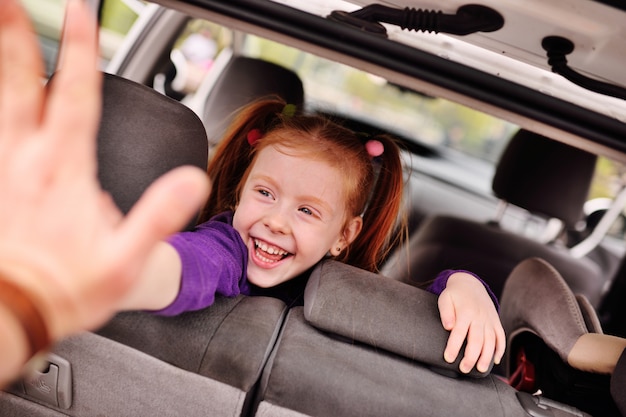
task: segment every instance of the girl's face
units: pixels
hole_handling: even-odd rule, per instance
[[[233,226],[239,233],[248,247],[249,258],[247,273],[248,281],[260,287],[272,287],[295,277],[308,269],[324,257],[327,252],[337,255],[351,243],[360,231],[362,222],[359,216],[347,220],[346,201],[340,172],[325,162],[304,157],[284,154],[271,145],[260,151],[241,191],[239,203],[234,215]]]

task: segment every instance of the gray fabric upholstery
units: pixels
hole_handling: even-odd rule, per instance
[[[202,118],[206,127],[210,144],[217,144],[220,140],[234,113],[243,106],[261,97],[275,95],[284,99],[287,103],[291,103],[301,108],[304,102],[304,93],[302,83],[298,75],[290,70],[276,64],[258,59],[240,56],[235,56],[226,66],[216,82],[206,100],[202,114]]]
[[[500,314],[504,328],[509,340],[522,330],[530,330],[536,334],[566,362],[568,354],[580,336],[589,332],[575,296],[555,268],[542,259],[532,258],[522,262],[514,269],[506,283],[502,297]]]
[[[540,257],[550,262],[566,279],[570,287],[575,293],[584,294],[594,306],[599,303],[606,278],[602,273],[598,265],[586,258],[574,259],[561,248],[543,244],[490,224],[479,223],[451,216],[435,216],[425,220],[414,236],[410,240],[408,250],[399,249],[383,269],[382,273],[400,281],[415,285],[433,279],[442,269],[467,269],[477,274],[487,282],[495,294],[500,297],[506,279],[516,265],[525,259],[531,257]]]
[[[512,204],[526,209],[531,212],[560,219],[568,226],[572,226],[581,219],[583,205],[587,199],[597,157],[587,152],[523,129],[520,129],[511,139],[500,158],[492,184],[496,196]]]
[[[501,302],[501,318],[507,337],[507,350],[505,359],[508,376],[512,374],[516,368],[522,371],[533,369],[522,389],[532,392],[540,390],[546,397],[572,405],[594,416],[618,417],[620,413],[611,397],[610,377],[606,374],[614,364],[615,352],[622,352],[624,341],[604,334],[590,335],[599,325],[597,317],[583,297],[575,296],[555,268],[542,259],[530,257],[514,269],[506,283]],[[590,339],[595,341],[591,344],[584,343]],[[521,352],[525,360],[518,360]]]
[[[389,416],[422,416],[441,417],[460,416],[469,417],[526,416],[515,396],[515,390],[492,374],[484,378],[453,378],[434,372],[421,364],[384,351],[379,348],[336,337],[311,326],[305,321],[303,307],[291,308],[271,361],[267,366],[259,393],[262,400],[272,405],[312,416],[372,417]]]
[[[279,300],[260,297],[248,298],[242,296],[234,299],[218,298],[212,308],[171,318],[158,317],[147,313],[137,312],[120,314],[100,330],[100,335],[88,333],[60,344],[55,352],[71,363],[75,404],[64,413],[74,416],[87,416],[222,415],[237,416],[247,409],[264,364],[276,338],[285,313],[285,305]],[[206,170],[208,147],[205,130],[199,118],[185,106],[146,87],[105,73],[103,87],[103,115],[98,137],[99,177],[103,188],[108,191],[121,209],[126,213],[151,182],[167,171],[179,165],[194,165]],[[0,409],[7,407],[17,416],[56,415],[52,410],[37,406],[37,412],[31,412],[32,403],[6,394],[0,398]]]
[[[17,395],[3,393],[0,397],[0,416],[54,417],[62,415],[81,417],[124,416],[142,417],[165,416],[239,416],[244,404],[245,394],[241,389],[183,370],[113,341],[92,333],[85,333],[67,339],[56,345],[53,351],[59,356],[70,359],[72,366],[73,402],[70,409],[60,409],[41,405],[31,399],[26,400]]]
[[[602,335],[603,331],[598,315],[586,296],[578,294],[576,294],[575,297],[579,307],[584,320],[586,328],[592,333],[598,333]]]
[[[450,364],[443,360],[443,353],[450,333],[441,326],[436,296],[426,291],[335,261],[329,260],[318,265],[312,273],[305,291],[304,316],[313,327],[383,350],[453,373],[458,372],[461,354],[455,363]],[[480,373],[474,368],[469,375],[476,377],[483,377],[488,373]]]
[[[208,145],[203,124],[194,112],[178,102],[147,87],[105,72],[103,86],[103,102],[102,117],[98,135],[98,176],[103,189],[109,192],[122,211],[126,213],[139,198],[150,183],[171,169],[183,165],[194,165],[206,171],[208,155]]]
[[[466,269],[476,273],[487,282],[498,298],[507,277],[517,264],[528,257],[541,257],[551,263],[563,276],[575,292],[586,296],[595,308],[599,305],[605,284],[608,278],[597,264],[588,258],[577,259],[570,256],[567,249],[556,244],[545,244],[505,229],[494,223],[482,223],[456,217],[441,215],[425,219],[410,240],[408,248],[400,248],[390,258],[382,270],[383,274],[401,281],[414,284],[432,279],[442,269]],[[596,161],[596,156],[531,132],[520,130],[512,138],[500,159],[492,184],[494,191],[498,197],[538,215],[558,218],[570,226],[580,220],[583,205],[586,200]]]
[[[133,312],[121,313],[98,331],[99,334],[139,350],[182,369],[226,383],[249,393],[260,376],[262,368],[277,337],[286,309],[283,302],[274,298],[240,296],[235,298],[217,297],[215,303],[207,309],[171,317],[163,317],[144,312]]]
[[[255,417],[311,417],[304,414],[282,407],[276,406],[265,401],[264,401],[259,404],[257,412],[255,413]]]
[[[283,321],[286,307],[280,300],[263,297],[239,297],[235,298],[218,297],[210,308],[173,317],[159,317],[143,312],[121,313],[101,329],[98,334],[85,333],[62,342],[54,348],[53,353],[70,362],[72,369],[73,401],[69,409],[61,409],[43,404],[29,396],[24,396],[24,389],[12,390],[13,395],[0,395],[0,415],[29,416],[56,416],[60,410],[66,415],[83,417],[118,416],[207,416],[244,416],[252,406],[253,394]]]

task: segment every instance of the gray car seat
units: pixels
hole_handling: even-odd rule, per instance
[[[446,269],[465,269],[473,271],[486,281],[497,296],[501,294],[506,278],[514,267],[524,259],[535,256],[545,258],[560,271],[574,291],[585,295],[594,306],[598,305],[606,278],[596,263],[586,258],[574,259],[564,247],[557,242],[546,244],[504,229],[496,221],[485,223],[449,216],[440,215],[427,218],[409,241],[408,248],[398,249],[381,271],[384,275],[409,283],[417,283],[433,279],[439,271]],[[518,206],[542,217],[560,219],[566,227],[571,227],[582,218],[582,208],[587,196],[595,166],[596,156],[581,150],[525,130],[520,130],[512,137],[499,162],[492,183],[494,194],[506,203]]]
[[[16,382],[7,392],[0,392],[0,416],[168,416],[241,415],[245,411],[284,316],[286,307],[281,301],[263,297],[241,297],[234,298],[218,297],[211,308],[171,318],[154,316],[144,312],[123,313],[113,319],[97,333],[83,333],[60,342],[53,348],[48,369],[31,379]],[[176,166],[190,164],[206,170],[207,158],[207,141],[204,127],[198,116],[183,105],[146,87],[112,75],[105,74],[103,86],[103,111],[98,140],[99,177],[104,188],[124,212],[130,208],[148,185],[164,172]]]
[[[420,289],[359,269],[333,261],[326,261],[314,269],[306,289],[304,306],[291,309],[271,359],[265,370],[259,395],[257,416],[332,416],[351,417],[384,416],[479,417],[516,416],[588,416],[570,407],[554,402],[542,410],[553,414],[527,414],[541,410],[526,393],[521,394],[494,374],[480,374],[475,370],[468,376],[458,374],[458,363],[448,364],[443,359],[443,351],[449,334],[440,324],[436,296]]]
[[[226,65],[207,96],[203,107],[199,112],[206,127],[209,144],[214,145],[219,143],[226,128],[237,110],[252,101],[262,97],[275,95],[281,97],[288,103],[294,104],[301,109],[304,102],[304,93],[302,81],[296,73],[279,65],[259,59],[241,56],[234,56]]]
[[[546,261],[539,258],[530,258],[520,263],[513,271],[507,281],[501,298],[501,318],[508,337],[506,359],[507,375],[511,384],[521,390],[531,393],[540,390],[546,397],[573,405],[595,416],[617,417],[626,415],[624,388],[626,381],[626,339],[604,334],[595,311],[584,296],[574,294],[560,273]]]

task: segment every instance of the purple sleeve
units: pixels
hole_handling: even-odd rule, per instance
[[[227,296],[234,296],[248,291],[245,276],[245,272],[247,268],[247,249],[239,234],[233,227],[218,216],[211,220],[198,226],[194,231],[179,233],[171,237],[168,241],[177,251],[181,259],[182,265],[182,273],[180,290],[175,300],[166,308],[152,312],[159,315],[172,316],[188,311],[198,310],[213,304],[216,294]]]
[[[484,285],[485,288],[495,305],[497,310],[499,310],[499,303],[497,298],[488,285],[479,277],[474,273],[470,271],[464,270],[454,270],[451,269],[440,272],[433,282],[426,288],[426,290],[436,295],[440,295],[446,287],[448,279],[455,273],[460,272],[466,273],[471,275]]]

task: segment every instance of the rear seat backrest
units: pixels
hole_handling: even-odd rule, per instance
[[[442,361],[442,355],[447,343],[449,333],[441,326],[437,302],[437,296],[429,292],[341,263],[329,260],[316,267],[308,281],[305,293],[304,316],[307,322],[315,328],[361,343],[370,344],[403,357],[435,367],[446,374],[457,374],[462,353],[453,364]],[[473,368],[469,375],[475,377],[485,377],[489,371],[482,373]]]
[[[307,285],[304,306],[291,309],[271,359],[266,368],[259,394],[259,405],[256,415],[260,417],[279,416],[340,416],[344,417],[415,416],[449,417],[453,416],[528,417],[516,391],[497,376],[476,373],[469,377],[457,373],[458,363],[448,365],[442,357],[448,334],[441,325],[437,307],[437,297],[424,291],[366,271],[333,261],[327,261],[316,267]],[[560,416],[582,415],[561,411]]]
[[[69,363],[69,390],[59,387],[59,395],[66,401],[58,402],[57,392],[48,378],[52,377],[55,365],[32,381],[18,382],[10,393],[0,392],[0,415],[23,416],[55,416],[64,415],[85,417],[116,416],[201,416],[209,414],[237,416],[245,412],[284,317],[286,307],[282,301],[263,297],[241,297],[229,299],[218,296],[212,308],[175,317],[158,317],[144,312],[122,313],[101,329],[99,334],[85,333],[59,343],[52,352]],[[180,103],[144,86],[113,75],[105,74],[103,86],[103,110],[98,139],[99,176],[103,188],[109,192],[122,211],[127,212],[149,184],[162,174],[178,165],[194,165],[206,170],[208,148],[204,126],[196,114]],[[27,394],[41,386],[49,388],[51,402],[38,400]]]
[[[488,283],[495,294],[499,297],[507,277],[514,267],[524,259],[535,256],[548,260],[564,277],[574,291],[587,297],[594,306],[598,306],[604,284],[607,279],[597,264],[586,258],[577,259],[570,256],[566,248],[540,242],[501,228],[496,224],[487,224],[450,216],[434,216],[425,220],[409,241],[408,248],[399,248],[383,269],[382,274],[407,283],[423,282],[434,278],[439,271],[446,269],[466,269],[477,273]],[[493,189],[498,197],[540,216],[558,218],[570,227],[580,219],[595,167],[596,156],[531,132],[520,130],[510,141],[502,156],[493,180]]]
[[[273,347],[287,310],[283,302],[275,298],[242,296],[231,298],[217,296],[213,305],[206,309],[173,317],[162,317],[143,312],[121,313],[97,333],[134,348],[175,367],[201,376],[211,381],[226,385],[235,392],[236,396],[227,390],[222,394],[215,392],[196,392],[201,396],[222,396],[217,404],[221,406],[221,410],[213,406],[206,408],[201,415],[247,415],[264,366]],[[178,381],[190,390],[196,389],[191,382]],[[176,412],[178,400],[169,406]],[[231,400],[225,400],[224,395],[231,393]]]

